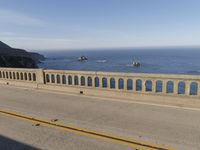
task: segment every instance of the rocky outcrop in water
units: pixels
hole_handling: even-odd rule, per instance
[[[28,52],[25,50],[21,49],[13,48],[4,43],[0,41],[0,67],[7,67],[24,68],[35,68],[39,67],[36,65],[41,61],[45,59],[44,56],[37,53]]]

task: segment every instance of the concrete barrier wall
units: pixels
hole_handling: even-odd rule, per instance
[[[78,92],[90,95],[100,95],[102,94],[110,96],[128,96],[141,95],[162,96],[189,97],[200,98],[200,76],[188,75],[155,74],[129,73],[98,72],[88,71],[80,71],[58,70],[30,69],[3,68],[2,68],[0,68],[0,83],[41,88],[42,89],[48,89],[60,91],[65,91],[71,93],[76,93]]]

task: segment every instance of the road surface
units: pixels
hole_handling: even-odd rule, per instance
[[[14,87],[2,85],[0,87],[0,109],[4,109],[13,111],[36,117],[42,118],[47,120],[58,119],[58,122],[63,124],[110,134],[133,139],[136,140],[160,145],[182,150],[200,150],[200,110],[196,109],[189,109],[160,105],[156,105],[127,101],[93,97],[81,95],[71,95],[63,93],[58,93],[50,91]],[[74,134],[42,126],[34,126],[29,122],[28,122],[0,114],[0,138],[9,142],[18,143],[18,146],[26,147],[27,146],[31,149],[66,149],[66,147],[71,150],[88,149],[94,150],[99,149],[111,149],[115,150],[128,149],[133,149],[133,147],[110,141]],[[5,141],[4,144],[0,141],[0,146],[6,146]],[[12,144],[8,144],[7,145],[12,146]]]

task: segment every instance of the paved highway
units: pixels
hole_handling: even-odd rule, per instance
[[[133,102],[115,100],[102,98],[90,97],[82,95],[70,95],[33,89],[20,88],[0,85],[0,108],[14,111],[48,120],[56,119],[63,124],[97,131],[129,138],[133,139],[183,150],[200,150],[200,110],[196,109],[187,109],[175,107],[156,105],[141,104]],[[126,145],[116,144],[109,141],[83,136],[79,136],[75,134],[63,132],[45,127],[41,126],[37,127],[31,125],[25,121],[17,121],[17,119],[6,116],[0,115],[0,135],[4,139],[8,138],[18,141],[34,148],[41,148],[46,149],[50,148],[54,149],[61,145],[61,149],[69,148],[67,149],[128,149],[133,148]]]
[[[30,122],[22,121],[8,117],[7,117],[0,115],[0,149],[3,150],[35,150],[39,149],[54,150],[107,150],[113,149],[118,150],[135,150],[135,148],[125,145],[111,142],[111,141],[102,140],[72,133],[49,128],[41,125],[39,126],[33,126],[36,124]]]

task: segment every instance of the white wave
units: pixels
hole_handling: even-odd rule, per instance
[[[108,61],[106,60],[98,60],[95,62],[100,63],[104,63]]]
[[[133,64],[126,64],[127,67],[133,67]]]

